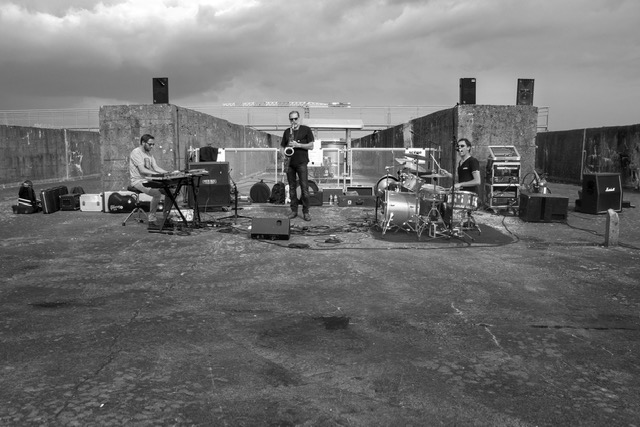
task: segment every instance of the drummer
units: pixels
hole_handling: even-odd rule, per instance
[[[454,185],[455,186],[455,190],[472,192],[478,194],[481,183],[480,170],[479,161],[474,157],[470,153],[472,146],[471,142],[466,138],[462,138],[457,141],[456,151],[457,151],[459,155],[457,170],[458,180]],[[442,173],[450,177],[453,176],[447,171],[442,169]]]

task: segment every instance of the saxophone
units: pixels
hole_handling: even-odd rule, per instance
[[[293,147],[287,146],[284,150],[284,161],[282,164],[282,168],[283,180],[287,183],[284,190],[285,198],[284,203],[287,204],[291,203],[291,197],[289,193],[290,186],[289,185],[289,181],[287,178],[287,169],[289,169],[289,162],[293,153]],[[293,143],[293,133],[294,129],[292,124],[289,130],[289,144]]]
[[[294,148],[290,146],[287,146],[284,151],[285,156],[290,157],[292,156],[294,152]],[[289,140],[289,144],[290,144],[295,141],[294,140],[294,126],[293,124],[290,128]]]

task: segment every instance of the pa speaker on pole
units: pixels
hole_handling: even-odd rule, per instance
[[[517,94],[516,105],[533,105],[534,83],[534,79],[518,79],[517,90]]]
[[[476,104],[476,78],[460,78],[460,99],[459,104]]]
[[[168,77],[157,77],[153,79],[153,104],[169,104],[168,91]]]

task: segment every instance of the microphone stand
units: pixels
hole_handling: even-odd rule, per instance
[[[242,218],[253,219],[250,217],[238,215],[238,190],[236,182],[235,182],[231,176],[231,171],[229,171],[228,176],[233,185],[234,197],[234,215],[226,216],[227,217],[217,218],[220,220],[233,218],[235,222],[238,218]]]

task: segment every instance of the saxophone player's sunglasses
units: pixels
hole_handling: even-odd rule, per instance
[[[289,120],[291,121],[295,121],[299,119],[299,117],[290,117]]]

